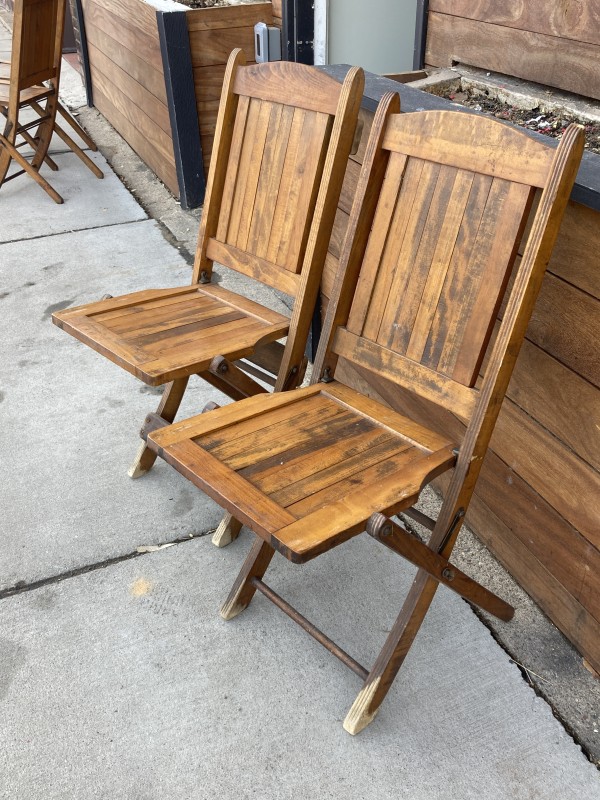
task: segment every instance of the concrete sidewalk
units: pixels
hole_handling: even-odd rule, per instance
[[[58,207],[25,175],[0,189],[0,501],[3,536],[0,566],[0,797],[12,800],[214,798],[467,798],[592,800],[600,795],[599,773],[469,606],[442,587],[415,645],[375,722],[356,738],[345,733],[340,725],[361,684],[356,678],[260,596],[238,619],[226,624],[217,614],[250,544],[248,532],[226,550],[214,549],[208,536],[220,517],[220,509],[162,461],[145,478],[132,482],[125,471],[137,448],[136,429],[157,401],[156,393],[50,324],[52,310],[136,289],[188,283],[198,215],[178,213],[172,200],[161,207],[164,190],[135,162],[127,174],[153,184],[141,207],[100,154],[93,157],[107,176],[100,182],[62,145],[53,148],[61,172],[48,176],[66,201]],[[413,571],[365,535],[301,569],[275,558],[269,583],[364,664],[372,662],[412,580]],[[216,393],[196,382],[181,414],[197,413]],[[142,555],[137,548],[166,543],[173,546]],[[118,158],[119,146],[105,138],[103,149]],[[277,307],[282,300],[268,292],[259,298]],[[527,601],[517,603],[517,629]],[[232,286],[236,280],[223,271],[221,281]]]

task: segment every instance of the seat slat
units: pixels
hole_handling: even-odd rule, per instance
[[[246,328],[251,326],[240,324],[248,318],[238,310],[224,308],[220,313],[213,312],[202,319],[202,315],[194,315],[190,312],[187,319],[169,320],[164,322],[162,326],[155,326],[155,330],[136,332],[130,335],[133,340],[139,342],[140,346],[148,347],[160,342],[168,342],[170,346],[184,340],[184,336],[189,340],[190,335],[198,333],[199,331],[211,329],[215,336],[220,336],[225,332],[233,330],[238,331],[242,328]],[[194,336],[194,346],[196,346],[196,341]]]
[[[292,561],[302,563],[337,545],[364,530],[367,521],[372,514],[378,511],[388,515],[397,512],[414,504],[424,484],[451,466],[455,459],[450,446],[405,465],[375,483],[358,489],[304,516],[284,528],[280,528],[272,538],[272,542]]]
[[[239,470],[242,475],[267,494],[271,494],[284,487],[303,480],[314,472],[316,462],[319,470],[324,470],[334,465],[364,454],[373,450],[379,452],[383,448],[396,446],[396,438],[388,431],[377,427],[342,441],[336,436],[332,436],[329,431],[321,438],[316,449],[314,442],[307,442],[288,448],[284,454],[278,454]]]
[[[408,444],[391,438],[347,459],[341,459],[329,468],[322,468],[319,460],[313,467],[313,473],[302,480],[297,480],[275,492],[266,492],[274,500],[298,517],[307,514],[333,500],[343,497],[346,493],[370,482],[379,480],[391,471],[422,455],[420,451]]]
[[[101,312],[92,311],[86,312],[80,312],[81,307],[76,311],[83,316],[88,316],[114,330],[116,325],[129,325],[128,318],[143,315],[144,319],[156,318],[165,314],[168,306],[175,306],[177,311],[185,307],[194,307],[201,299],[203,307],[207,309],[217,308],[219,302],[209,297],[202,297],[203,293],[196,287],[187,287],[188,291],[175,294],[170,294],[168,290],[164,290],[164,294],[160,296],[155,300],[141,302],[131,305],[125,305],[114,310]],[[87,307],[93,309],[95,304]]]
[[[204,491],[217,502],[228,510],[235,512],[239,519],[257,533],[265,538],[270,540],[271,532],[292,523],[295,519],[291,514],[270,499],[235,472],[191,441],[184,440],[172,445],[162,452],[162,457],[179,471],[195,485]],[[210,476],[210,480],[204,480],[203,475]]]
[[[213,412],[198,415],[152,432],[148,438],[158,448],[166,448],[178,442],[196,438],[236,423],[265,413],[265,401],[267,401],[269,410],[301,402],[304,398],[319,394],[321,386],[309,386],[292,392],[253,396],[218,409]]]
[[[245,418],[228,426],[206,434],[197,439],[197,443],[207,450],[213,450],[225,444],[231,444],[242,437],[262,431],[266,431],[269,427],[275,424],[297,418],[305,413],[311,413],[325,409],[328,401],[319,393],[304,399],[302,403],[287,404],[265,412],[259,416],[252,416],[247,419]]]
[[[388,428],[422,449],[432,451],[441,449],[449,443],[448,439],[417,423],[411,419],[384,405],[337,381],[333,381],[323,387],[323,393],[345,404],[350,408],[373,419],[377,424]]]
[[[118,316],[107,319],[103,316],[94,316],[94,320],[116,333],[134,336],[157,332],[170,327],[175,327],[189,320],[202,320],[231,311],[231,307],[196,293],[190,300],[169,302],[149,308],[145,305],[137,306]]]
[[[213,454],[233,469],[238,470],[250,464],[278,454],[284,454],[289,446],[299,445],[308,442],[315,448],[320,437],[326,435],[330,437],[336,436],[340,438],[363,432],[373,427],[369,421],[351,414],[338,406],[333,406],[316,414],[305,414],[293,425],[286,421],[274,425],[266,431],[266,437],[260,431],[214,449]]]

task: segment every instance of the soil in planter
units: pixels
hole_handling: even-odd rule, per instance
[[[577,117],[559,109],[542,112],[539,108],[526,110],[509,105],[499,100],[480,93],[475,93],[468,90],[449,90],[445,93],[439,94],[454,102],[481,112],[555,138],[560,138],[568,125],[572,122],[578,122],[584,127],[586,138],[586,150],[600,154],[600,124],[591,122]]]
[[[199,8],[209,8],[252,4],[262,2],[265,0],[176,0],[187,7],[196,9]]]

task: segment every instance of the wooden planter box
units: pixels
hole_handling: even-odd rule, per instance
[[[600,155],[586,152],[527,333],[467,517],[468,524],[585,657],[600,672],[600,186]],[[366,100],[361,113],[365,122],[360,148],[349,160],[322,283],[324,306],[330,294],[375,104],[385,91],[399,91],[402,111],[458,107],[443,99],[382,78],[367,75]],[[401,411],[406,408],[423,423],[439,427],[442,421],[454,435],[462,435],[458,418],[444,417],[436,407],[424,401],[410,402],[399,391],[372,374],[346,368],[345,379],[350,385],[361,385],[374,397]],[[344,69],[333,67],[327,69],[341,79]]]
[[[225,64],[231,49],[241,46],[250,64],[254,56],[253,26],[260,20],[273,25],[273,3],[267,2],[247,5],[192,9],[171,0],[77,0],[82,52],[89,74],[88,92],[90,105],[94,105],[181,202],[184,208],[196,207],[202,203]],[[280,2],[275,4],[275,12],[280,17]]]

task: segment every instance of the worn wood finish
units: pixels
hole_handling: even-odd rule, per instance
[[[468,523],[586,658],[600,668],[600,638],[589,633],[600,625],[600,584],[595,566],[600,554],[593,542],[597,540],[597,522],[590,516],[595,508],[594,498],[600,494],[600,378],[597,349],[600,288],[600,216],[596,210],[569,201],[523,346],[521,350],[467,519]],[[421,424],[440,426],[462,439],[463,433],[459,422],[424,400],[418,402],[371,372],[351,368],[343,362],[343,380],[404,413],[416,414]],[[350,160],[324,269],[322,286],[324,307],[333,293],[342,240],[348,225],[348,208],[357,186],[356,163]],[[363,154],[365,134],[358,153]],[[522,429],[527,433],[526,443],[521,437]],[[551,458],[551,474],[545,474]]]
[[[397,98],[390,94],[383,99],[373,123],[309,388],[286,393],[255,396],[224,409],[149,433],[148,445],[259,536],[221,612],[228,619],[248,605],[256,587],[295,619],[293,609],[261,581],[274,549],[298,564],[315,557],[365,530],[420,568],[402,610],[344,723],[345,730],[355,735],[373,719],[406,655],[441,581],[506,621],[514,610],[448,562],[476,483],[572,188],[583,149],[583,128],[571,125],[555,151],[499,123],[454,112],[424,112],[410,117],[397,114]],[[438,432],[342,383],[344,363],[420,403],[434,403],[451,421],[450,430]],[[446,496],[427,545],[412,540],[387,518],[415,504],[425,483],[447,475]],[[364,670],[299,616],[297,622],[362,675]],[[512,270],[538,185],[544,187],[521,258]],[[490,344],[496,317],[506,294],[501,323]],[[456,419],[458,397],[467,427],[463,430]],[[472,165],[470,170],[455,143],[461,141]],[[406,130],[406,153],[401,150]]]
[[[62,52],[62,35],[66,0],[17,0],[14,6],[11,58],[2,64],[0,75],[0,112],[6,119],[0,138],[0,184],[26,173],[57,203],[62,203],[63,199],[40,173],[41,166],[46,163],[55,171],[58,167],[47,154],[53,132],[57,134],[100,179],[104,175],[56,121],[58,111],[76,131],[82,130],[58,102],[58,97]],[[26,160],[17,148],[26,142],[33,150],[32,156]],[[12,160],[22,169],[6,177]],[[38,116],[31,121],[22,113],[32,109]]]
[[[599,31],[600,12],[596,3],[565,4],[557,0],[520,4],[496,3],[490,0],[474,3],[461,2],[457,4],[450,0],[439,0],[429,6],[425,62],[433,66],[448,66],[457,62],[515,76],[598,99],[600,98],[600,79],[597,68],[600,51]]]
[[[428,8],[430,12],[436,12],[507,27],[544,34],[562,39],[600,45],[600,7],[596,0],[584,3],[562,3],[555,0],[530,0],[526,3],[499,3],[492,0],[429,0]]]
[[[304,351],[346,162],[351,147],[364,81],[361,69],[352,69],[342,85],[308,66],[272,64],[246,68],[239,49],[229,59],[219,112],[214,157],[210,169],[191,286],[139,292],[59,312],[52,318],[56,324],[151,386],[169,383],[157,412],[165,421],[173,421],[189,376],[198,374],[236,400],[265,391],[245,370],[243,360],[258,350],[259,367],[272,371],[275,390],[294,388],[303,378],[305,367]],[[291,319],[210,282],[215,258],[237,271],[288,292],[295,300]],[[318,85],[324,109],[308,111],[294,100]],[[155,457],[143,446],[129,473],[133,478],[146,473]],[[287,335],[285,347],[266,346]],[[332,91],[337,91],[337,107],[331,112]],[[240,93],[236,86],[254,92],[258,97]],[[249,80],[237,79],[250,68]],[[277,91],[263,88],[273,82]]]

